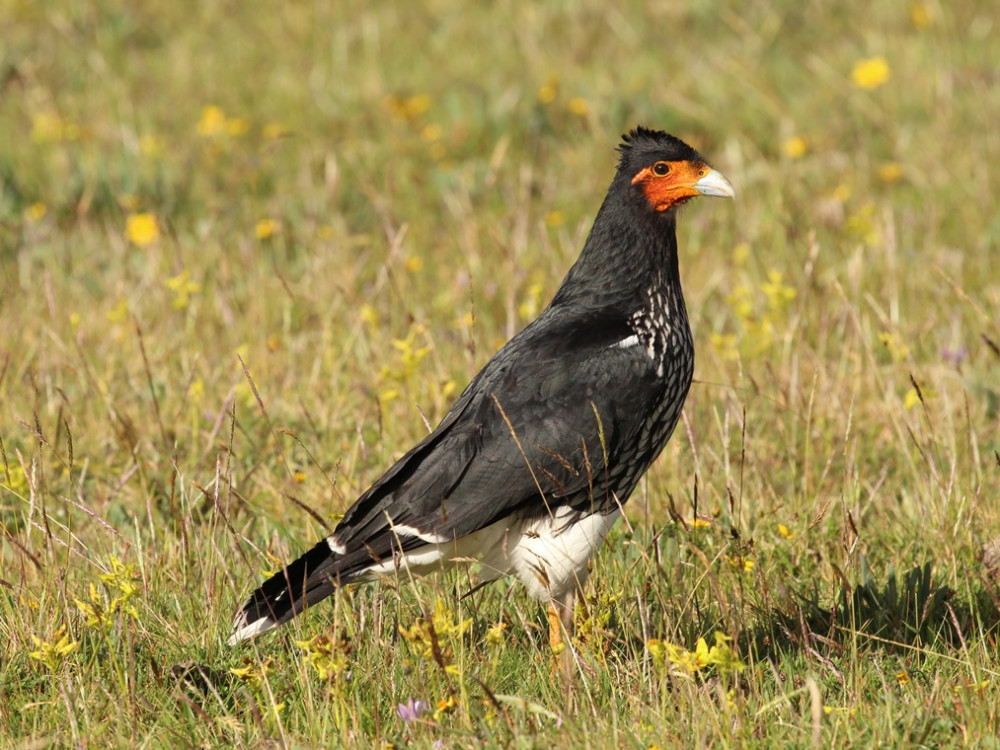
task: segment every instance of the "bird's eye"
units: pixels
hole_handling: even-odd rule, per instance
[[[652,169],[654,174],[661,177],[667,175],[670,170],[670,166],[667,162],[659,161],[653,165]]]

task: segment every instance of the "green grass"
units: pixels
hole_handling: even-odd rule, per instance
[[[512,747],[995,745],[1000,726],[997,583],[977,553],[1000,532],[1000,382],[997,184],[1000,104],[992,20],[982,3],[791,3],[585,4],[509,2],[458,14],[445,3],[8,3],[0,49],[0,485],[0,744],[7,746],[493,746]],[[309,546],[390,463],[421,437],[493,351],[543,307],[576,255],[613,173],[617,135],[638,123],[666,129],[695,143],[738,189],[737,202],[695,201],[680,217],[681,265],[698,348],[695,383],[675,438],[633,496],[623,522],[595,561],[570,678],[553,666],[542,609],[514,584],[499,583],[459,602],[465,574],[351,589],[276,634],[239,650],[223,647],[233,609],[265,573]],[[691,674],[662,656],[668,643],[691,651],[720,631],[745,668],[710,665]],[[890,80],[870,90],[851,82],[854,64],[879,55],[889,63]],[[143,246],[128,237],[129,216],[152,214],[160,236]],[[438,608],[436,655],[413,629]],[[402,722],[395,708],[413,698],[431,705],[419,722]],[[30,656],[66,637],[47,663]]]

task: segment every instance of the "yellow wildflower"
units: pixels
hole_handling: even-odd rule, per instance
[[[866,90],[872,90],[881,86],[889,80],[890,76],[889,64],[882,55],[858,61],[854,66],[852,72],[852,79],[855,85]]]
[[[33,222],[39,221],[41,219],[47,214],[47,208],[44,202],[35,202],[28,207],[27,212],[28,219]]]
[[[106,630],[114,624],[119,614],[138,619],[140,615],[131,600],[137,596],[139,590],[135,583],[136,573],[133,565],[125,565],[114,555],[110,556],[111,572],[98,576],[109,592],[102,593],[93,583],[89,584],[87,601],[79,599],[74,600],[77,607],[84,616],[87,626],[101,630]]]
[[[430,96],[426,94],[419,94],[409,97],[406,101],[406,106],[409,113],[413,118],[425,112],[430,108],[431,102]]]
[[[715,632],[714,637],[714,645],[710,648],[704,638],[699,638],[693,651],[688,651],[684,647],[654,639],[647,642],[647,649],[658,666],[665,667],[667,660],[681,671],[693,674],[708,666],[714,665],[722,672],[738,672],[743,670],[745,666],[736,653],[729,645],[732,639],[721,632]]]
[[[379,317],[377,312],[374,307],[367,303],[363,303],[359,310],[359,318],[367,325],[374,327],[378,326]]]
[[[454,394],[457,389],[457,384],[454,380],[448,379],[440,386],[439,393],[442,398],[447,398]]]
[[[784,284],[782,272],[775,270],[768,271],[768,281],[762,285],[762,289],[767,299],[768,308],[773,312],[783,311],[795,297],[797,293],[795,288]]]
[[[486,643],[490,646],[496,646],[502,644],[504,639],[504,633],[507,628],[507,624],[504,622],[500,622],[488,628],[486,635]]]
[[[891,183],[900,179],[903,174],[903,167],[897,162],[887,162],[879,165],[877,172],[881,181],[885,183]]]
[[[904,408],[908,410],[912,409],[933,395],[933,393],[930,389],[924,388],[919,391],[914,387],[911,387],[906,393],[903,400]]]
[[[842,183],[832,191],[832,198],[841,203],[846,203],[852,193],[850,186]]]
[[[729,562],[733,567],[746,573],[750,573],[755,566],[754,561],[747,557],[742,555],[732,555],[727,558]]]
[[[894,362],[900,362],[908,359],[910,355],[909,347],[899,335],[893,332],[887,332],[879,334],[878,339],[885,347]]]
[[[585,98],[577,96],[570,99],[568,106],[571,113],[578,116],[583,116],[588,113],[589,107],[587,100]]]
[[[783,524],[779,523],[777,526],[777,528],[779,535],[786,539],[791,540],[794,535],[788,527]]]
[[[127,565],[121,562],[115,555],[111,555],[109,559],[111,567],[111,572],[99,575],[98,578],[110,588],[118,590],[128,599],[132,598],[138,591],[135,581],[137,577],[134,565]]]
[[[66,632],[66,626],[61,626],[53,636],[53,642],[44,641],[32,634],[31,639],[37,649],[28,653],[29,658],[40,662],[51,671],[56,671],[67,657],[78,647],[79,643],[70,639]]]
[[[748,319],[753,317],[754,313],[754,303],[752,291],[748,285],[740,283],[726,296],[726,301],[737,316],[743,319]]]
[[[434,612],[429,621],[422,618],[408,628],[399,627],[400,635],[415,648],[421,657],[427,660],[434,658],[434,644],[436,639],[438,648],[444,659],[450,659],[455,645],[461,642],[462,637],[472,625],[472,619],[456,619],[454,614],[439,598],[435,603]]]
[[[346,637],[342,636],[335,638],[330,635],[322,635],[306,640],[296,641],[295,645],[305,652],[309,664],[320,680],[328,681],[338,678],[345,673],[349,665],[348,657],[351,651],[351,646]]]
[[[715,644],[709,650],[708,657],[709,663],[713,664],[722,672],[741,672],[745,667],[745,665],[738,656],[737,652],[728,645],[733,639],[721,632],[717,631],[714,635]]]
[[[454,695],[452,693],[445,699],[438,701],[436,709],[433,715],[434,721],[440,721],[444,715],[453,711],[459,704]]]
[[[189,271],[185,269],[179,274],[173,277],[166,279],[164,283],[167,288],[175,292],[175,297],[173,301],[173,306],[177,309],[185,309],[190,303],[192,295],[201,291],[201,284],[191,280]]]
[[[113,308],[106,313],[106,316],[109,321],[115,323],[120,323],[124,322],[128,319],[130,311],[129,306],[126,300],[122,299],[117,302]]]
[[[25,494],[29,490],[28,478],[25,474],[20,464],[10,464],[4,467],[6,471],[2,476],[4,485],[14,491],[14,494],[21,495]]]
[[[783,148],[785,155],[792,159],[798,159],[805,155],[807,148],[807,144],[804,138],[797,136],[793,136],[785,141]]]
[[[707,645],[704,638],[699,638],[694,651],[689,651],[683,647],[673,644],[666,644],[666,656],[670,663],[683,672],[693,673],[707,666]]]
[[[93,583],[89,583],[89,602],[78,599],[74,600],[80,612],[84,615],[87,626],[98,629],[109,627],[113,622],[113,613],[105,604],[104,598]]]
[[[235,676],[242,682],[248,684],[253,687],[259,687],[266,676],[271,670],[272,658],[270,656],[262,662],[253,662],[244,657],[244,667],[229,668],[229,673]]]
[[[198,135],[206,138],[218,136],[225,132],[226,126],[226,118],[224,112],[220,107],[213,105],[209,105],[202,108],[200,118],[196,126],[196,131]]]
[[[660,667],[664,667],[666,656],[666,645],[659,639],[649,639],[646,644],[647,651],[649,652],[654,664]]]
[[[536,317],[540,310],[544,285],[540,283],[532,283],[527,289],[525,297],[518,308],[519,315],[526,320]]]
[[[540,87],[537,93],[537,98],[540,103],[545,104],[550,104],[555,100],[558,94],[558,86],[556,82],[549,82]]]
[[[280,222],[270,218],[265,218],[258,221],[255,226],[255,233],[258,239],[265,240],[270,238],[278,232],[280,228]]]
[[[160,228],[156,217],[153,213],[144,212],[129,215],[126,219],[125,235],[128,240],[139,247],[146,247],[156,242],[160,235]]]

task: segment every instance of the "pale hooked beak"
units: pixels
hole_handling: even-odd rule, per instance
[[[709,169],[708,173],[695,182],[692,187],[702,195],[714,197],[727,197],[735,200],[735,190],[730,182],[719,172],[713,169]]]

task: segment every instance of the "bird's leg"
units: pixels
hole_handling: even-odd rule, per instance
[[[553,673],[562,673],[566,700],[569,707],[574,683],[574,665],[575,655],[572,646],[572,642],[574,627],[574,616],[575,592],[570,592],[559,599],[550,601],[548,612],[549,634]]]
[[[557,652],[562,650],[565,645],[563,638],[564,631],[568,640],[572,638],[574,629],[574,608],[576,597],[575,592],[571,591],[562,597],[561,601],[551,600],[548,609],[549,641],[551,649]]]
[[[567,635],[567,638],[572,639],[574,632],[574,618],[576,598],[576,592],[572,590],[564,596],[562,603],[562,626]]]
[[[554,601],[550,601],[548,609],[549,644],[552,650],[556,651],[561,649],[563,645],[562,634],[562,625],[560,613],[557,609]]]

